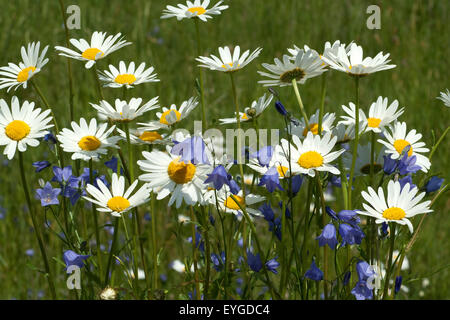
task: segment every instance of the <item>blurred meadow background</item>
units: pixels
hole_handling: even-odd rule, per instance
[[[306,44],[320,52],[325,42],[338,39],[346,43],[354,40],[364,48],[364,55],[373,56],[380,51],[389,52],[395,69],[374,74],[360,80],[361,106],[366,113],[370,105],[380,95],[392,100],[397,99],[406,110],[401,119],[421,133],[429,148],[450,123],[450,112],[437,97],[440,91],[450,88],[449,70],[450,2],[440,0],[400,0],[382,1],[374,0],[316,1],[296,0],[228,0],[229,8],[208,23],[200,23],[202,55],[217,54],[217,47],[240,45],[241,50],[263,48],[261,55],[236,76],[241,110],[268,90],[256,82],[262,78],[257,74],[262,62],[273,63],[274,56],[279,58],[295,44],[300,47]],[[77,4],[81,9],[81,30],[70,30],[70,38],[89,38],[93,31],[104,31],[110,34],[121,32],[125,39],[134,43],[100,60],[98,70],[105,70],[109,64],[118,65],[119,60],[141,62],[154,66],[161,82],[137,86],[129,96],[141,97],[146,101],[158,94],[161,106],[177,104],[197,94],[194,83],[197,73],[195,27],[192,20],[159,19],[167,4],[176,5],[177,1],[65,0],[64,5]],[[53,46],[65,46],[65,36],[59,2],[55,0],[0,0],[0,66],[20,60],[20,46],[39,40],[42,46],[50,45],[47,57],[51,60],[35,78],[52,106],[61,128],[69,126],[69,93],[66,59],[57,55]],[[32,231],[23,193],[20,187],[17,158],[10,161],[0,155],[0,299],[33,299],[48,298],[46,281],[38,272],[42,266],[39,249]],[[450,200],[444,194],[426,220],[418,240],[408,256],[410,267],[403,275],[403,284],[410,289],[403,299],[450,299],[450,220],[449,216]],[[204,71],[206,105],[210,127],[220,118],[232,117],[234,110],[229,79],[220,72]],[[75,119],[96,117],[96,113],[88,102],[98,102],[92,71],[85,70],[84,63],[73,60]],[[324,110],[342,115],[341,105],[354,100],[354,83],[344,73],[330,72]],[[177,258],[182,260],[184,253],[163,245],[181,232],[172,212],[159,203],[161,235],[157,238],[163,250],[161,257],[162,269],[167,270],[168,263]],[[63,248],[54,236],[47,232],[48,253],[57,278],[58,296],[65,299],[74,297],[65,286],[66,277],[62,260]],[[45,146],[26,151],[27,176],[32,192],[38,187],[38,178],[51,179],[51,169],[36,175],[30,162],[45,160],[49,155]],[[433,158],[431,171],[449,181],[450,138],[446,137]],[[315,112],[320,102],[320,78],[314,78],[299,88],[308,114]],[[381,30],[370,30],[366,27],[367,7],[373,4],[381,7]],[[166,272],[167,279],[162,286],[169,291],[168,297],[177,298],[182,276],[172,270]],[[14,91],[1,90],[0,97],[9,102],[13,94],[42,106],[38,96],[31,89]],[[284,125],[281,117],[277,117],[273,106],[260,117],[259,127],[280,128]],[[289,87],[278,89],[285,106],[299,117],[293,92]],[[105,99],[111,102],[122,94],[121,90],[104,89]],[[189,129],[193,119],[200,120],[200,106],[183,124]],[[141,122],[153,119],[155,113],[149,112]],[[423,278],[429,279],[429,285],[423,288]]]

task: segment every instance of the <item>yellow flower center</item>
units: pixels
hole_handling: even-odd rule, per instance
[[[5,128],[5,134],[11,139],[16,141],[20,141],[28,135],[30,131],[30,127],[28,124],[21,120],[14,120],[8,124]]]
[[[189,12],[197,14],[197,15],[201,15],[205,13],[207,11],[202,7],[192,7],[188,9]]]
[[[176,122],[180,121],[181,117],[181,113],[179,111],[172,109],[166,111],[161,115],[160,119],[160,123],[167,125],[169,125],[168,120],[167,122],[166,118],[171,112],[173,112],[175,113],[177,118]]]
[[[116,196],[107,201],[107,205],[110,209],[117,212],[121,212],[128,208],[130,206],[130,202],[125,198],[120,196]]]
[[[306,136],[308,132],[309,131],[313,133],[315,135],[319,134],[318,133],[318,125],[317,123],[313,123],[309,125],[309,128],[307,127],[306,126],[303,132],[303,136]]]
[[[184,162],[179,162],[179,159],[175,159],[169,164],[167,172],[168,172],[169,178],[173,181],[178,184],[183,184],[187,183],[192,180],[195,174],[196,170],[196,166],[190,163],[185,164]]]
[[[410,144],[408,141],[401,139],[399,139],[394,142],[394,147],[399,154],[401,154],[405,147],[410,146]],[[413,152],[413,150],[412,146],[411,146],[408,152],[408,156],[411,156]]]
[[[156,140],[161,140],[163,139],[161,135],[158,132],[154,131],[144,131],[139,137],[139,139],[148,142],[152,142]]]
[[[248,120],[248,117],[246,113],[244,113],[241,117],[242,120]]]
[[[84,136],[78,143],[79,147],[83,150],[87,151],[91,151],[95,150],[99,148],[101,144],[100,140],[97,137],[93,136]]]
[[[119,74],[115,79],[114,81],[119,84],[131,84],[135,82],[136,81],[136,77],[132,74]]]
[[[102,51],[96,48],[88,48],[90,49],[86,49],[82,54],[82,57],[89,60],[95,60],[98,53],[100,52],[102,57],[105,54]]]
[[[278,167],[277,165],[277,170],[280,177],[285,177],[286,174],[288,170],[288,168],[284,166],[279,165]]]
[[[383,217],[388,220],[399,220],[403,219],[406,215],[405,211],[403,209],[396,207],[392,207],[383,211]]]
[[[379,125],[381,121],[381,119],[375,118],[369,118],[367,119],[368,121],[368,126],[372,128],[378,128]]]
[[[226,199],[224,202],[224,206],[232,210],[240,210],[238,203],[242,206],[240,207],[244,207],[245,203],[244,202],[244,198],[236,195],[234,197],[236,198],[237,202],[230,196],[226,198]]]
[[[315,151],[310,151],[303,153],[298,160],[298,164],[302,167],[307,169],[311,168],[315,168],[321,166],[323,163],[323,158],[320,153],[319,153]]]
[[[30,71],[34,72],[36,69],[36,67],[32,66],[25,68],[18,73],[17,77],[17,81],[20,82],[24,82],[28,80],[29,76],[29,71]]]

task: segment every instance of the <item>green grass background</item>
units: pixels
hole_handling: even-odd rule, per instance
[[[353,40],[363,46],[365,55],[373,56],[381,51],[390,53],[395,69],[374,74],[361,80],[361,106],[367,111],[370,104],[380,95],[399,100],[406,110],[400,119],[420,132],[429,147],[433,142],[433,131],[438,138],[449,124],[450,112],[437,97],[440,91],[450,87],[449,75],[449,1],[357,0],[338,1],[272,0],[232,0],[224,2],[231,7],[205,24],[200,22],[203,55],[218,54],[217,47],[240,45],[242,50],[264,47],[261,55],[237,75],[238,92],[241,106],[247,106],[267,90],[257,83],[260,78],[256,71],[262,70],[261,62],[273,63],[273,57],[281,57],[288,47],[308,45],[321,52],[325,41],[340,40],[347,43]],[[119,60],[141,62],[154,66],[161,83],[138,86],[131,94],[148,99],[158,94],[162,105],[177,104],[195,94],[194,78],[197,73],[195,31],[193,22],[189,20],[179,22],[175,19],[160,20],[162,10],[168,4],[174,5],[178,1],[145,1],[131,0],[73,1],[64,1],[66,5],[77,4],[81,9],[81,30],[70,30],[71,37],[88,39],[93,31],[120,32],[133,44],[114,53],[99,62],[101,71],[111,63],[118,66]],[[26,0],[0,0],[0,66],[20,59],[20,47],[31,41],[38,41],[50,47],[47,57],[51,60],[35,78],[47,96],[55,112],[61,127],[69,125],[68,84],[65,58],[57,55],[53,46],[60,45],[65,46],[65,37],[58,1]],[[6,211],[6,218],[0,221],[0,299],[37,297],[37,290],[46,285],[29,265],[40,265],[38,248],[22,206],[24,202],[15,160],[0,166],[0,183],[1,205]],[[424,298],[450,299],[449,242],[450,221],[449,212],[450,203],[445,194],[439,201],[434,213],[426,219],[423,232],[408,257],[411,265],[409,279],[428,277],[432,283],[424,291]],[[229,79],[224,74],[205,70],[206,107],[210,125],[221,117],[231,117],[234,110]],[[86,70],[83,63],[72,60],[75,92],[75,117],[94,117],[95,113],[88,103],[98,101],[91,70]],[[326,111],[342,114],[340,106],[354,100],[353,81],[344,74],[332,71],[328,78]],[[320,78],[310,80],[300,88],[307,113],[313,113],[320,103]],[[449,181],[448,168],[450,139],[446,138],[433,158],[432,173],[439,173]],[[366,9],[371,3],[381,7],[381,30],[369,30],[366,26],[367,14]],[[294,94],[289,87],[279,90],[285,105],[292,111],[298,112]],[[261,117],[260,126],[278,127],[283,125],[272,109]],[[40,103],[39,98],[29,89],[20,89],[13,94]],[[404,284],[410,288],[409,298],[419,298],[420,280]],[[41,160],[44,148],[40,147],[26,153],[29,162]],[[106,99],[111,100],[121,95],[121,91],[104,89]],[[30,166],[28,178],[32,186],[37,187],[37,177]],[[24,250],[34,248],[36,252],[33,258],[26,257]],[[9,100],[12,94],[2,90],[0,97]],[[200,119],[200,107],[189,119]],[[152,113],[147,115],[144,121],[153,118]]]

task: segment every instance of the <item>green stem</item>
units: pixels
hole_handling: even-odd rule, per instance
[[[98,225],[98,221],[96,209],[94,204],[92,203],[91,202],[93,220],[94,220],[95,235],[96,243],[97,256],[100,274],[103,274],[102,261],[101,256],[100,241],[100,237]],[[94,185],[93,168],[93,162],[92,157],[89,161],[89,169],[90,183]]]
[[[104,100],[104,98],[102,90],[100,81],[97,70],[97,66],[95,62],[92,69],[94,74],[94,78],[96,83],[97,88],[100,99],[100,100]]]
[[[352,187],[355,167],[357,155],[357,151],[359,139],[359,84],[359,77],[355,77],[355,90],[356,96],[355,119],[355,137],[353,146],[352,157],[352,162],[349,180],[348,195],[348,199],[349,209],[352,208]]]
[[[53,280],[53,276],[50,267],[47,255],[44,244],[42,239],[41,230],[38,223],[31,200],[25,175],[25,172],[23,162],[23,157],[22,152],[18,152],[19,156],[19,162],[21,178],[25,195],[29,210],[38,243],[44,263],[45,268],[46,276],[49,286],[51,294],[53,300],[57,299],[56,292]]]
[[[318,190],[320,196],[322,213],[322,228],[326,227],[325,226],[326,211],[325,208],[325,201],[320,176],[318,171],[316,171],[316,179]],[[325,299],[328,299],[328,282],[327,284],[328,278],[328,262],[327,245],[325,245],[324,247],[323,245],[324,265],[324,277],[323,281],[324,287],[324,293]]]
[[[326,72],[322,74],[321,78],[322,82],[321,93],[321,101],[319,113],[318,130],[319,135],[323,134],[322,133],[322,124],[324,113],[324,105],[326,93],[327,85],[327,76],[328,72]]]
[[[207,123],[205,107],[204,95],[203,74],[202,68],[199,68],[199,72],[200,92],[200,98],[202,117],[202,123],[203,133],[207,128]],[[194,19],[196,31],[197,47],[197,52],[198,56],[201,56],[201,44],[198,18],[196,18]]]
[[[155,200],[155,195],[153,191],[151,194],[151,204],[150,202],[151,208],[151,219],[152,239],[152,243],[153,249],[152,247],[153,261],[153,291],[157,290],[158,286],[158,272],[157,255],[158,251],[156,235],[156,221]]]
[[[293,78],[292,83],[297,100],[298,103],[300,108],[301,113],[305,121],[306,127],[309,128],[309,121],[306,112],[305,112],[303,103],[299,92],[297,84],[296,79],[294,79]]]
[[[198,271],[197,256],[196,231],[195,233],[195,216],[194,211],[192,206],[190,207],[191,217],[191,221],[192,241],[192,253],[193,257],[194,275],[195,284],[196,292],[196,299],[201,301],[201,297],[199,285]]]
[[[389,251],[388,262],[386,268],[386,276],[384,285],[383,296],[383,300],[387,297],[389,285],[389,282],[393,267],[392,264],[394,247],[395,241],[395,237],[396,225],[394,222],[391,227],[390,234],[390,246]]]
[[[73,121],[74,119],[74,102],[73,81],[71,67],[71,58],[67,58],[67,68],[68,74],[69,88],[69,92],[70,120]],[[59,0],[65,30],[66,46],[68,47],[70,46],[69,35],[69,30],[67,26],[67,19],[64,5],[62,0]]]
[[[107,287],[109,282],[109,275],[110,269],[112,274],[114,268],[114,264],[112,264],[113,256],[116,250],[118,233],[119,233],[119,219],[116,217],[114,217],[114,227],[113,240],[111,246],[107,264],[105,275],[104,283],[104,287]]]

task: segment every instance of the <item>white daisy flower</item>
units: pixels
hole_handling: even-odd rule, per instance
[[[416,158],[416,164],[420,166],[422,171],[427,172],[431,165],[430,160],[425,156],[419,153],[428,152],[429,148],[425,148],[425,142],[419,142],[423,134],[417,133],[415,129],[412,130],[407,133],[407,127],[405,122],[395,122],[393,126],[390,126],[390,133],[387,129],[383,133],[387,141],[379,139],[377,141],[388,147],[385,152],[393,159],[398,159],[400,158],[405,147],[410,146],[408,153],[409,157],[415,154]]]
[[[39,55],[40,42],[28,43],[27,49],[22,45],[21,50],[22,61],[17,65],[13,63],[8,63],[8,66],[0,67],[0,76],[0,89],[8,88],[7,92],[13,88],[16,90],[21,86],[26,89],[28,81],[45,66],[49,59],[44,57],[48,48],[48,44]]]
[[[130,143],[133,144],[142,145],[146,144],[150,145],[155,144],[170,144],[172,139],[166,134],[161,134],[156,131],[147,131],[136,129],[130,129]],[[125,140],[127,139],[126,132],[118,128],[115,128],[121,137]]]
[[[228,5],[221,5],[223,1],[219,1],[212,7],[208,9],[208,6],[211,0],[203,0],[205,1],[198,0],[193,1],[195,2],[187,1],[186,5],[180,4],[176,7],[170,5],[166,6],[166,8],[163,12],[161,19],[176,17],[178,21],[186,18],[190,19],[196,17],[205,22],[214,15],[220,15],[222,11],[228,8]]]
[[[53,126],[52,124],[48,124],[52,119],[52,117],[47,115],[51,114],[49,109],[42,112],[40,108],[34,109],[35,104],[32,102],[24,101],[21,107],[17,97],[13,96],[11,100],[11,110],[4,99],[0,99],[0,146],[6,146],[3,153],[9,160],[13,159],[17,148],[21,152],[25,152],[27,148],[27,145],[34,147],[38,146],[39,144],[38,138],[44,137],[47,133],[47,129]]]
[[[314,136],[312,132],[308,132],[307,136],[302,142],[298,136],[292,136],[293,146],[292,144],[290,150],[291,156],[290,161],[292,174],[307,174],[313,177],[315,176],[315,171],[327,171],[336,175],[340,174],[340,171],[335,167],[330,164],[330,163],[342,154],[346,150],[342,149],[338,151],[330,152],[335,145],[337,138],[335,137],[331,138],[331,133],[327,132],[323,137],[316,135]],[[289,143],[286,139],[282,139],[281,143],[283,150],[289,150]]]
[[[388,107],[388,99],[383,97],[379,96],[376,101],[371,104],[368,117],[366,117],[365,113],[360,109],[360,122],[363,122],[362,126],[366,128],[366,132],[372,131],[376,133],[381,133],[384,128],[392,122],[396,120],[404,112],[404,108],[398,109],[399,104],[398,100],[394,100]],[[350,116],[346,117],[341,117],[345,119],[345,123],[355,123],[354,115],[355,113],[354,109],[354,105],[350,102],[351,108],[343,109]]]
[[[258,48],[250,54],[250,50],[245,51],[241,56],[240,53],[240,47],[236,46],[234,50],[232,55],[228,46],[224,47],[219,47],[220,59],[212,54],[210,59],[210,57],[201,56],[195,59],[200,62],[200,67],[204,67],[213,70],[225,72],[233,72],[243,68],[249,63],[257,57],[258,57],[262,49],[263,48]]]
[[[142,62],[135,70],[135,63],[131,61],[127,68],[123,61],[120,61],[118,69],[112,65],[109,65],[109,71],[104,69],[104,72],[98,72],[100,81],[105,82],[104,87],[119,88],[124,87],[131,88],[141,83],[156,82],[161,81],[155,77],[158,75],[153,73],[154,69],[152,66],[145,70],[146,63]]]
[[[61,130],[57,137],[61,144],[63,151],[73,153],[71,158],[72,160],[81,159],[86,161],[91,160],[97,161],[101,155],[105,155],[108,151],[107,148],[120,148],[116,145],[118,141],[122,139],[120,136],[115,136],[109,137],[116,127],[114,125],[106,131],[108,123],[105,123],[98,126],[95,118],[91,119],[89,124],[89,126],[84,118],[81,118],[79,126],[74,120],[71,124],[72,130],[65,128]]]
[[[114,216],[120,217],[124,213],[140,205],[145,203],[150,199],[149,196],[151,190],[146,183],[131,196],[139,181],[135,180],[125,192],[125,179],[123,176],[119,176],[114,172],[112,176],[111,192],[100,179],[97,179],[98,188],[91,184],[87,184],[86,189],[87,193],[93,198],[84,195],[83,198],[97,205],[97,211],[110,213]]]
[[[179,108],[174,104],[171,105],[170,108],[163,107],[162,110],[164,112],[157,112],[156,115],[159,120],[153,121],[146,123],[137,123],[143,126],[138,129],[146,131],[147,130],[157,130],[162,128],[166,129],[175,124],[185,119],[198,104],[197,98],[192,97],[188,100],[183,102]]]
[[[342,108],[347,115],[341,116],[342,121],[341,119],[338,123],[339,124],[343,124],[347,126],[353,126],[353,131],[355,131],[354,129],[356,121],[355,117],[356,113],[356,107],[354,103],[350,102],[349,101],[349,106],[342,105]],[[359,112],[359,134],[365,132],[367,124],[367,118],[363,110],[360,107]]]
[[[124,100],[117,99],[116,98],[114,108],[110,103],[105,100],[100,101],[99,105],[92,103],[89,104],[98,111],[98,115],[100,119],[105,120],[110,120],[114,122],[129,122],[144,114],[144,113],[154,109],[159,108],[158,101],[158,97],[156,97],[141,106],[143,98],[133,98],[128,102]]]
[[[347,46],[343,43],[340,42],[340,40],[336,40],[332,45],[328,40],[325,44],[324,49],[322,54],[317,53],[318,52],[310,48],[306,45],[304,45],[304,51],[312,50],[318,54],[321,59],[322,59],[322,63],[328,67],[328,63],[323,59],[323,57],[327,57],[328,58],[334,56],[332,55],[337,55],[338,51],[341,46],[345,48],[347,53],[350,50],[351,44]],[[295,60],[295,58],[298,53],[301,49],[295,45],[294,44],[294,48],[289,48],[288,51],[292,56],[291,59]]]
[[[357,211],[358,214],[374,217],[376,224],[394,222],[403,225],[407,225],[411,233],[413,233],[413,224],[407,219],[413,217],[418,214],[432,212],[429,206],[431,202],[430,200],[420,203],[419,203],[424,197],[426,193],[424,192],[417,195],[419,189],[415,187],[410,190],[410,184],[406,184],[402,189],[399,181],[394,182],[392,179],[388,184],[388,191],[387,202],[382,188],[378,187],[378,194],[370,187],[368,188],[368,192],[363,191],[361,194],[368,204],[364,203],[363,204],[365,211]]]
[[[217,203],[219,210],[226,213],[230,213],[239,216],[243,215],[239,205],[244,206],[244,200],[243,191],[241,190],[235,195],[233,195],[238,202],[238,203],[231,197],[232,193],[227,185],[224,185],[222,189],[218,190],[216,193],[212,193],[212,195],[209,199],[209,203],[215,205],[217,198]],[[257,209],[251,208],[250,206],[261,202],[265,200],[266,197],[252,194],[246,194],[245,197],[245,208],[247,213],[256,216],[263,216],[261,212]]]
[[[257,100],[253,101],[251,105],[251,107],[246,107],[243,112],[244,113],[240,112],[240,120],[241,122],[245,122],[253,119],[256,118],[261,115],[264,110],[269,106],[273,98],[273,95],[271,95],[267,98],[265,93],[264,95]],[[219,119],[220,122],[221,120],[221,124],[230,124],[235,123],[237,122],[236,117],[232,118],[227,118]]]
[[[288,86],[292,85],[292,80],[296,80],[298,84],[303,84],[307,79],[315,77],[328,70],[322,65],[322,61],[317,53],[312,50],[305,51],[300,49],[297,54],[294,61],[287,55],[283,55],[283,61],[281,61],[277,58],[274,59],[275,64],[270,64],[264,63],[261,65],[271,73],[259,71],[257,72],[261,75],[269,78],[272,80],[263,80],[257,82],[261,83],[265,86]]]
[[[296,135],[302,138],[306,137],[307,133],[311,131],[314,135],[318,134],[319,128],[318,121],[319,123],[319,109],[317,109],[314,115],[311,116],[309,120],[309,127],[307,127],[303,117],[298,125],[290,124],[288,128],[291,134]],[[323,115],[322,124],[322,132],[331,132],[333,128],[333,123],[336,117],[334,113],[327,113]]]
[[[92,35],[90,44],[84,39],[76,40],[78,39],[70,39],[71,44],[77,48],[82,53],[80,53],[68,48],[56,45],[55,50],[60,51],[59,55],[82,61],[86,61],[85,67],[88,69],[92,67],[97,60],[104,58],[109,54],[123,47],[131,44],[131,42],[127,42],[120,37],[122,33],[119,33],[114,36],[111,35],[106,37],[107,32],[101,32],[95,31]]]
[[[355,128],[354,124],[346,125],[343,123],[338,123],[337,126],[332,129],[332,136],[338,137],[337,138],[337,142],[335,143],[346,143],[354,139],[355,135]]]
[[[161,151],[143,152],[144,160],[139,160],[137,163],[144,174],[139,176],[140,181],[148,182],[149,186],[157,193],[157,200],[161,200],[171,194],[168,207],[175,203],[178,209],[183,201],[188,205],[194,205],[199,202],[203,202],[202,193],[205,188],[204,181],[212,170],[211,166],[207,164],[198,164],[186,163],[180,160],[180,156],[170,154],[170,147],[167,147],[167,153]]]
[[[352,43],[348,51],[342,45],[338,49],[337,54],[331,53],[326,57],[322,57],[331,68],[350,74],[349,75],[361,77],[373,73],[394,68],[397,66],[388,64],[390,60],[388,61],[389,53],[385,55],[381,52],[377,54],[374,58],[369,57],[363,58],[363,51],[362,47]]]
[[[450,107],[450,92],[448,88],[446,91],[447,92],[440,92],[440,97],[437,97],[437,99],[439,99],[443,101],[445,106]]]
[[[185,264],[178,259],[177,259],[173,261],[169,264],[169,267],[176,271],[180,273],[184,273],[186,271],[186,267]],[[190,270],[192,272],[194,272],[194,266],[192,263]]]
[[[371,142],[365,145],[358,145],[356,162],[355,163],[355,176],[368,175],[370,174],[371,160]],[[376,173],[383,169],[383,165],[384,161],[383,156],[384,154],[385,156],[384,147],[380,152],[375,154],[374,165],[373,164],[374,169],[374,173]],[[346,152],[343,156],[343,160],[345,168],[349,170],[352,164],[352,157],[353,159],[352,153]]]
[[[276,168],[280,179],[282,179],[285,177],[289,177],[289,162],[287,158],[289,150],[283,150],[281,145],[276,145],[273,149],[273,153],[268,165],[269,166],[262,166],[259,161],[256,157],[252,157],[247,165],[249,167],[262,175],[266,174],[268,170],[274,167]]]

